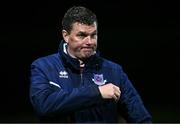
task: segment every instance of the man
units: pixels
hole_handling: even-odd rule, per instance
[[[97,27],[98,25],[96,15],[90,10],[84,7],[71,7],[66,13],[62,21],[62,33],[63,39],[60,45],[58,53],[40,58],[33,62],[31,66],[31,75],[30,96],[31,102],[42,122],[78,122],[76,123],[85,122],[118,122],[118,110],[127,122],[141,123],[151,122],[151,117],[145,108],[141,99],[137,92],[126,75],[123,71],[120,65],[114,63],[101,57],[96,53],[97,45]]]

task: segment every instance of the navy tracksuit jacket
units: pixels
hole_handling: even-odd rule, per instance
[[[83,70],[84,71],[80,71],[80,65],[78,60],[72,58],[66,53],[65,44],[66,43],[62,42],[58,53],[37,59],[32,63],[31,68],[30,100],[33,106],[36,111],[42,122],[62,122],[77,123],[86,122],[90,123],[97,122],[109,123],[108,122],[114,123],[118,121],[118,115],[120,112],[127,122],[141,123],[151,123],[151,116],[145,108],[140,97],[135,89],[132,85],[126,74],[122,70],[121,66],[110,61],[100,57],[96,54],[92,56],[85,62],[85,66]],[[111,100],[106,100],[102,98],[100,92],[98,88],[99,85],[103,85],[108,83],[112,83],[120,87],[121,94],[120,98],[118,102]]]

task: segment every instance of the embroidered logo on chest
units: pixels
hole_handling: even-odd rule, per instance
[[[60,71],[59,73],[59,77],[62,78],[68,78],[68,73],[65,71]]]
[[[94,78],[92,80],[95,84],[99,85],[103,85],[108,81],[104,80],[103,75],[104,74],[94,74]]]

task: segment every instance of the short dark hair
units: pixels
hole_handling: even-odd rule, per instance
[[[95,14],[90,10],[87,8],[80,6],[74,6],[69,9],[67,11],[64,16],[62,20],[62,26],[63,30],[67,30],[65,31],[70,32],[72,29],[72,25],[76,22],[77,22],[89,25],[93,24],[95,21],[97,24],[97,19]]]

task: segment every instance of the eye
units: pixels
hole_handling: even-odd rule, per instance
[[[91,35],[91,38],[95,39],[97,37],[97,33],[95,33]]]
[[[78,36],[77,37],[81,38],[79,39],[83,39],[88,36],[84,33],[80,33],[76,35]]]
[[[79,35],[78,37],[82,39],[86,38],[85,37],[84,35]]]

